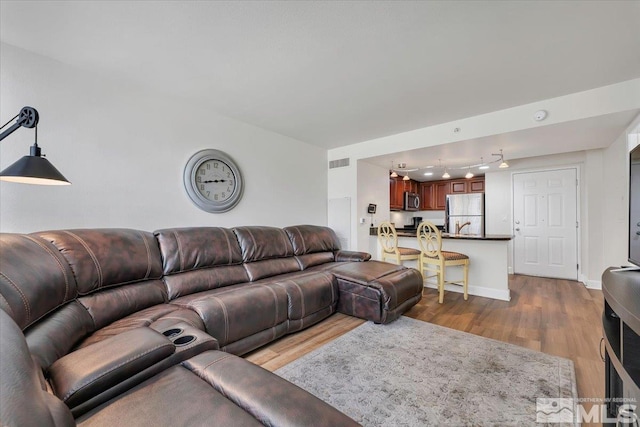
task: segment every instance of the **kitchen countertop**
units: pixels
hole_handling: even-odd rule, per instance
[[[489,234],[481,235],[457,234],[442,233],[442,238],[445,239],[470,240],[502,241],[509,241],[514,237],[511,235]],[[406,229],[396,229],[398,237],[416,237],[416,231],[410,231]],[[371,226],[370,231],[370,235],[375,236],[377,235],[377,228]]]

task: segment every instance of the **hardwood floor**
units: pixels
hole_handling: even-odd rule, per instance
[[[443,304],[438,304],[436,290],[426,289],[422,301],[405,314],[412,318],[498,340],[574,360],[579,398],[604,398],[604,364],[600,358],[599,347],[602,334],[601,319],[603,300],[601,291],[587,289],[579,282],[514,275],[510,278],[511,301],[507,302],[472,296],[466,302],[460,293],[446,292]],[[251,361],[273,371],[362,324],[363,320],[340,314],[336,314],[316,325],[299,333],[287,336],[246,356]]]

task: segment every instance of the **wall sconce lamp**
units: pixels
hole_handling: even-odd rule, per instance
[[[41,149],[37,143],[37,126],[39,119],[38,111],[32,107],[24,106],[19,113],[2,126],[1,129],[8,125],[11,121],[17,118],[16,122],[6,130],[0,134],[0,142],[20,127],[31,128],[35,128],[35,140],[34,145],[30,147],[30,155],[23,157],[5,169],[0,174],[0,180],[19,183],[46,185],[70,185],[71,183],[45,158],[41,155]]]

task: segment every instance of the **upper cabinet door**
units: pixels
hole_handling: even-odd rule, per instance
[[[454,181],[451,181],[451,186],[450,193],[453,194],[463,194],[467,193],[467,180],[458,180]]]
[[[468,192],[471,193],[483,193],[485,190],[485,182],[484,177],[480,177],[478,178],[474,178],[468,181]]]
[[[433,187],[434,184],[431,182],[422,182],[419,187],[420,191],[419,190],[421,205],[421,210],[434,210],[434,203],[433,198],[434,194]]]
[[[403,210],[403,194],[404,190],[402,181],[397,178],[389,178],[390,184],[390,210]]]
[[[450,194],[451,182],[449,181],[439,181],[434,183],[433,190],[434,194],[433,207],[434,210],[444,210],[446,205],[446,195]]]

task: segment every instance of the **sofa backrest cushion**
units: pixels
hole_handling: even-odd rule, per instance
[[[242,263],[242,252],[235,235],[232,230],[218,227],[195,227],[191,228],[176,228],[160,230],[154,232],[157,239],[162,257],[165,284],[169,300],[198,292],[249,281],[249,277]]]
[[[319,252],[334,252],[340,249],[340,243],[336,234],[331,228],[327,227],[311,225],[300,225],[296,226],[285,227],[284,230],[291,242],[295,255],[302,255]]]
[[[244,265],[240,265],[224,266],[220,266],[183,272],[164,276],[164,281],[166,286],[168,299],[172,300],[182,296],[239,283],[247,282],[250,280]]]
[[[162,258],[164,274],[169,274],[224,265],[242,264],[242,253],[235,235],[230,229],[215,227],[195,227],[193,228],[175,228],[160,230],[154,232],[158,242]]]
[[[0,310],[0,380],[0,426],[38,426],[47,427],[76,426],[75,422],[68,408],[62,402],[43,389],[39,369],[35,364],[31,357],[23,335],[19,327],[4,310]]]
[[[79,295],[86,295],[100,289],[152,279],[159,279],[162,275],[162,268],[160,252],[153,234],[148,232],[128,229],[82,229],[39,232],[34,234],[54,244],[67,260],[75,276]]]
[[[245,227],[237,227],[233,229],[242,251],[242,260],[246,263],[268,259],[292,257],[294,254],[292,245],[286,233],[282,229],[274,227],[256,226],[249,226]]]
[[[130,285],[107,289],[100,292],[95,292],[89,295],[79,297],[78,301],[84,306],[91,316],[95,325],[96,330],[100,329],[115,321],[154,305],[161,304],[167,300],[165,282],[157,280],[148,280]]]
[[[76,300],[69,303],[50,313],[25,331],[25,337],[31,353],[42,369],[46,369],[57,360],[67,354],[83,339],[95,331],[95,323],[85,307]]]
[[[252,282],[260,279],[302,270],[300,263],[293,257],[287,257],[285,258],[268,259],[244,264],[244,266],[249,277]]]
[[[0,307],[6,311],[23,330],[44,316],[77,296],[77,285],[70,267],[55,247],[48,242],[36,236],[2,233],[0,237]]]
[[[317,252],[315,253],[300,255],[295,257],[301,267],[302,270],[318,265],[324,264],[331,263],[335,261],[335,256],[333,252]]]

